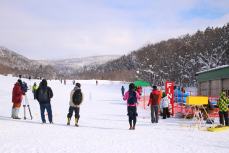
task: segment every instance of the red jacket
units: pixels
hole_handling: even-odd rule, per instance
[[[15,103],[21,103],[22,102],[22,98],[23,92],[19,83],[18,82],[14,85],[12,95],[12,102]]]
[[[159,105],[160,91],[157,90],[153,90],[150,95],[149,101],[148,105]]]

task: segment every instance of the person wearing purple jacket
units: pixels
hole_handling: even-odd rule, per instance
[[[135,128],[136,123],[137,119],[137,103],[139,102],[136,102],[140,99],[140,95],[135,90],[135,85],[132,83],[130,83],[129,86],[129,90],[124,94],[123,99],[123,100],[127,101],[127,110],[128,114],[127,114],[129,118],[129,123],[130,127],[129,130],[134,130]]]

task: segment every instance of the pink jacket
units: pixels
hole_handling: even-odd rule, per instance
[[[124,101],[128,100],[129,96],[129,91],[128,91],[124,94],[123,99],[124,100],[126,100]],[[138,92],[136,92],[137,100],[141,100],[139,99],[141,98]],[[137,104],[136,103],[131,105],[127,104],[127,106],[137,106]]]

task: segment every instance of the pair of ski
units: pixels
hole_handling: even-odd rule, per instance
[[[24,114],[24,120],[26,120],[27,119],[26,114],[26,106],[28,109],[31,120],[33,119],[31,112],[31,111],[28,99],[26,93],[23,98],[23,102]]]
[[[31,112],[30,106],[28,105],[23,105],[24,111],[24,120],[26,120],[27,119],[26,114],[26,106],[28,109],[31,120],[33,119]]]

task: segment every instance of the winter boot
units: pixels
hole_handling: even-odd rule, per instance
[[[19,111],[20,108],[15,108],[15,114],[14,119],[22,119],[18,117]]]
[[[14,119],[15,117],[16,109],[14,108],[12,108],[11,117],[12,118]]]
[[[78,118],[75,118],[75,126],[79,127],[78,126]]]
[[[68,117],[67,120],[67,125],[70,125],[70,120],[72,119]]]

